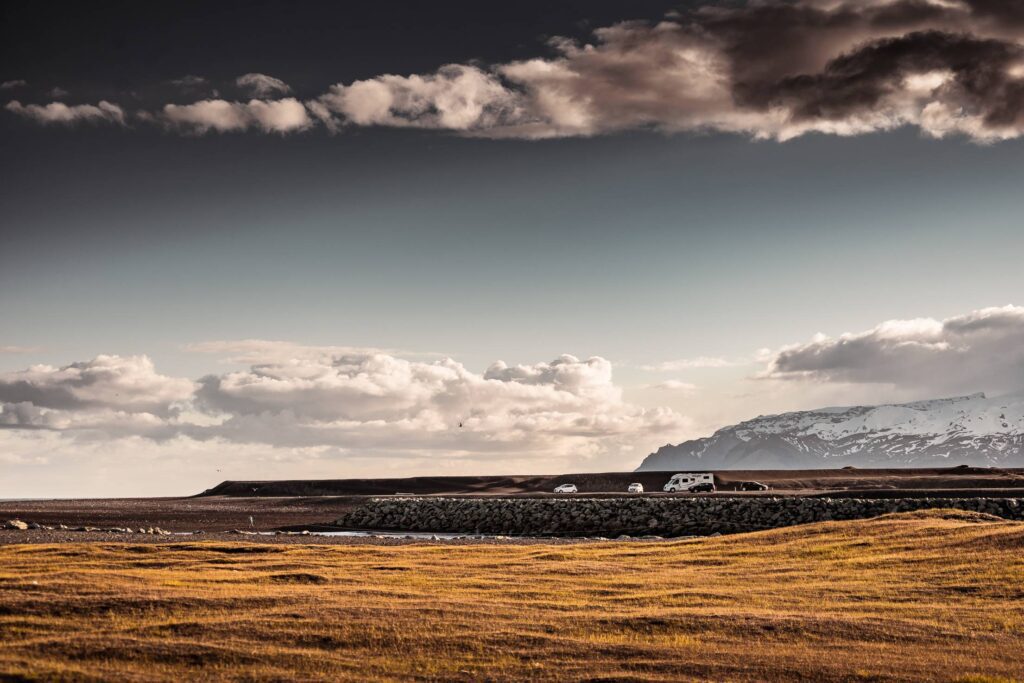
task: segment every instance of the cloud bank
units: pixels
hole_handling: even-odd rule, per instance
[[[683,419],[669,409],[643,409],[625,402],[607,360],[598,357],[582,360],[566,354],[550,362],[513,366],[496,362],[483,373],[472,372],[454,360],[415,361],[371,350],[334,354],[319,346],[283,359],[281,343],[265,342],[263,347],[251,340],[232,350],[223,342],[216,343],[220,350],[264,354],[265,360],[242,369],[192,380],[161,375],[147,357],[102,356],[62,367],[43,365],[0,375],[0,428],[6,431],[58,433],[69,445],[102,441],[142,440],[163,448],[168,443],[205,444],[206,451],[246,444],[265,451],[298,452],[327,451],[337,458],[377,459],[393,463],[435,459],[482,465],[491,461],[540,462],[533,466],[548,470],[553,463],[582,462],[598,456],[617,462],[639,442],[645,449],[679,432]],[[337,476],[346,471],[339,462]]]
[[[155,119],[190,132],[255,130],[278,133],[309,129],[315,119],[333,133],[351,126],[413,127],[486,137],[531,139],[599,135],[640,128],[665,132],[720,131],[783,141],[813,132],[847,136],[912,126],[935,138],[958,134],[982,143],[1014,138],[1024,133],[1024,7],[1021,3],[986,0],[763,0],[740,6],[710,4],[669,15],[660,23],[626,22],[595,30],[586,43],[560,38],[549,41],[547,53],[532,59],[491,65],[449,64],[425,74],[383,74],[333,86],[300,102],[294,98],[272,99],[291,92],[286,83],[258,72],[241,75],[234,84],[256,98],[246,103],[216,100],[164,105]],[[41,122],[65,120],[69,114],[51,104],[7,107]]]

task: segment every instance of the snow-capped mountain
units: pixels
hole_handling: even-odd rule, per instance
[[[637,470],[746,469],[830,468],[851,465],[861,467],[941,467],[958,465],[1024,467],[1024,395],[989,398],[980,393],[968,396],[891,405],[836,407],[759,417],[720,429],[709,437],[663,447],[646,458]]]

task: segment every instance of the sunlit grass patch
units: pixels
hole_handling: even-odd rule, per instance
[[[671,680],[936,680],[995,681],[1024,678],[1020,653],[1024,647],[1024,525],[947,513],[917,514],[854,522],[831,523],[695,541],[561,545],[469,545],[339,546],[196,543],[146,545],[0,546],[0,678],[132,680],[222,678],[254,680],[522,679]]]

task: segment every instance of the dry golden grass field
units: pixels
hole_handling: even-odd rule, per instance
[[[1024,525],[964,513],[934,512],[891,516],[866,521],[827,523],[735,536],[671,542],[617,542],[564,545],[469,545],[335,546],[228,543],[11,545],[0,547],[0,680],[389,680],[587,679],[592,680],[926,680],[995,681],[1024,679]]]

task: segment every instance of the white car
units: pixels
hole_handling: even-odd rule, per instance
[[[554,490],[555,493],[577,493],[578,491],[576,485],[572,484],[564,484],[557,486]]]
[[[640,483],[631,483],[627,489],[629,493],[643,493],[644,491],[643,485]]]

